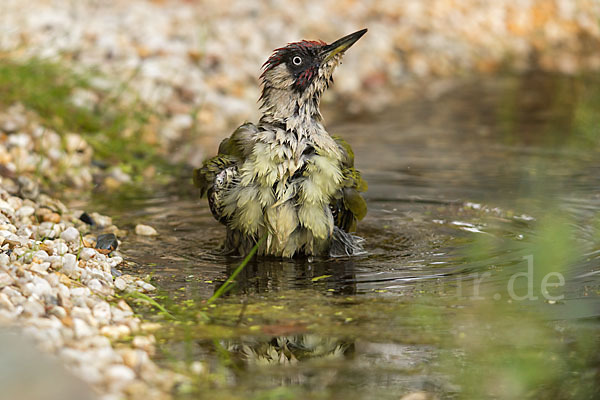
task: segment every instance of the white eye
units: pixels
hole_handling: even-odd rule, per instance
[[[301,64],[302,62],[302,61],[301,57],[297,56],[295,56],[292,60],[293,64],[297,66]]]

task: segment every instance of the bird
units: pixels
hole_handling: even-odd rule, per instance
[[[208,198],[209,207],[215,219],[226,226],[226,236],[222,249],[228,255],[246,255],[258,244],[257,255],[281,258],[306,257],[338,257],[364,254],[363,239],[355,235],[357,224],[367,214],[367,204],[361,193],[367,191],[368,185],[354,165],[354,154],[350,145],[340,137],[330,135],[325,129],[319,106],[322,94],[333,82],[333,73],[346,51],[366,33],[368,29],[362,29],[328,44],[320,40],[301,40],[276,49],[263,65],[260,77],[262,89],[259,101],[262,114],[257,124],[246,122],[220,143],[217,155],[207,160],[193,172],[193,182],[200,190],[200,195]]]

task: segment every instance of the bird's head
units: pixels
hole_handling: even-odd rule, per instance
[[[342,38],[330,44],[320,41],[303,41],[291,43],[284,47],[276,49],[263,66],[262,81],[261,108],[268,119],[283,122],[294,116],[313,118],[320,120],[319,103],[321,95],[333,80],[332,75],[344,52],[366,33],[368,29],[363,29]]]

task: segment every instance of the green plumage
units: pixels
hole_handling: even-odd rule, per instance
[[[257,127],[249,122],[238,128],[230,137],[223,140],[219,147],[219,152],[216,156],[205,161],[202,167],[195,170],[193,176],[194,185],[199,188],[201,196],[208,196],[210,208],[215,218],[222,223],[229,226],[231,216],[224,213],[224,192],[233,188],[239,181],[239,169],[247,160],[252,153],[258,131]],[[367,205],[361,193],[366,191],[368,187],[366,182],[354,167],[354,154],[349,144],[339,136],[332,137],[340,150],[339,169],[341,173],[341,180],[339,186],[330,197],[328,204],[335,226],[344,232],[354,232],[358,221],[362,220],[367,212]],[[228,235],[228,241],[233,243],[226,243],[226,250],[235,251],[233,247],[240,246],[244,233],[232,228]],[[303,174],[292,178],[294,180],[305,179],[310,171],[304,170]],[[284,229],[290,235],[296,230],[296,226],[291,226]],[[276,226],[276,222],[269,220],[265,225],[272,226]],[[296,198],[291,201],[296,204],[302,200]],[[274,188],[268,190],[275,197]],[[291,221],[296,221],[295,225],[301,223],[292,217]],[[268,211],[267,207],[262,207],[264,213]],[[285,198],[278,203],[284,203],[287,199]],[[280,236],[278,240],[287,240]],[[258,202],[258,198],[250,200]]]
[[[329,45],[319,41],[302,41],[277,49],[265,64],[262,79],[261,109],[263,113],[258,125],[247,123],[242,125],[220,144],[217,156],[206,161],[194,174],[194,183],[208,199],[209,206],[216,219],[228,227],[224,248],[229,253],[245,254],[258,242],[258,254],[283,257],[323,255],[336,256],[358,255],[364,252],[361,245],[362,239],[349,233],[355,231],[357,222],[366,215],[367,206],[360,193],[367,189],[366,183],[354,166],[354,155],[348,143],[338,137],[332,138],[324,128],[319,108],[320,97],[332,81],[332,74],[347,49],[367,32],[363,29],[340,39]]]

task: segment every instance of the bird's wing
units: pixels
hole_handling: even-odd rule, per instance
[[[340,191],[332,200],[330,207],[334,215],[335,225],[347,232],[352,232],[356,230],[357,221],[363,219],[367,212],[367,205],[364,199],[360,193],[365,192],[368,188],[366,181],[362,178],[360,172],[354,168],[354,154],[350,146],[346,141],[339,137],[332,136],[342,151],[342,169],[343,179]]]
[[[194,170],[193,175],[193,179],[194,185],[200,189],[201,197],[208,195],[209,205],[214,216],[218,220],[223,222],[221,213],[222,209],[222,205],[220,201],[227,189],[229,189],[237,177],[237,167],[242,164],[252,150],[253,138],[258,131],[257,127],[253,124],[249,123],[245,123],[236,129],[232,135],[221,142],[218,153],[215,157],[206,160],[200,168]]]

